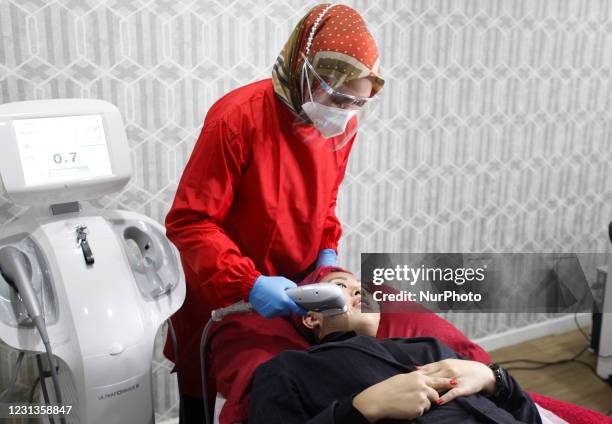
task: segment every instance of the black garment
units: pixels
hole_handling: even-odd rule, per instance
[[[181,399],[179,407],[180,407],[179,414],[179,424],[200,424],[204,423],[204,409],[203,402],[202,398],[197,398],[189,396],[184,394],[180,394]],[[210,408],[214,408],[214,404],[213,406]]]
[[[352,405],[352,398],[365,389],[395,375],[415,371],[415,365],[423,365],[449,358],[462,358],[448,347],[435,339],[427,337],[379,340],[370,337],[358,336],[353,332],[331,334],[319,344],[306,351],[287,351],[258,367],[254,380],[250,405],[249,424],[284,424],[297,423],[324,424],[341,423],[359,424],[368,422]],[[503,424],[528,423],[541,424],[541,419],[534,403],[512,377],[508,375],[510,394],[506,399],[493,401],[485,395],[477,394],[459,398],[440,406],[434,404],[428,412],[414,420],[382,420],[378,423],[457,424],[496,423]]]

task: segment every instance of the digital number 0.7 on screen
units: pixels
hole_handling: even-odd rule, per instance
[[[67,154],[71,157],[68,159],[64,160],[61,154],[57,153],[53,155],[53,160],[56,164],[60,164],[63,162],[67,163],[69,160],[74,163],[76,158],[77,153],[75,152],[70,152]]]

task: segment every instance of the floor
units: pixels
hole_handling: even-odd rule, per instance
[[[511,372],[524,389],[579,405],[605,414],[612,413],[612,387],[600,380],[585,365],[571,362],[532,371],[515,370]],[[530,359],[550,362],[572,357],[581,351],[587,345],[584,336],[577,330],[567,333],[545,337],[489,352],[496,362],[518,359]],[[593,353],[586,351],[578,358],[594,367],[596,363],[596,357]],[[526,363],[505,364],[505,368],[534,366]]]

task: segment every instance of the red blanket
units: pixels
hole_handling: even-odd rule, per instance
[[[561,418],[567,421],[571,424],[599,424],[612,423],[612,419],[594,411],[575,405],[531,392],[529,394],[536,404],[554,413]]]

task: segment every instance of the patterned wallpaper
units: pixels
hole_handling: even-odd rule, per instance
[[[612,108],[612,3],[604,0],[386,0],[345,2],[361,11],[379,43],[387,82],[378,111],[358,138],[340,194],[338,211],[345,228],[340,262],[357,271],[361,251],[606,251],[605,229],[611,216],[612,174],[611,112]],[[0,0],[0,102],[61,97],[90,97],[108,100],[119,107],[126,123],[134,170],[133,180],[123,192],[99,200],[99,206],[134,210],[162,221],[172,201],[176,185],[199,132],[204,115],[213,102],[230,89],[270,75],[271,66],[294,24],[314,2],[262,0],[223,1],[209,0]],[[547,319],[541,315],[455,315],[448,317],[473,338]],[[154,375],[157,419],[176,416],[177,396],[169,363],[162,358],[158,342]],[[0,195],[0,225],[7,225],[25,210]],[[16,353],[3,351],[0,363],[0,387],[7,382]],[[18,382],[26,392],[36,373],[28,360]]]

